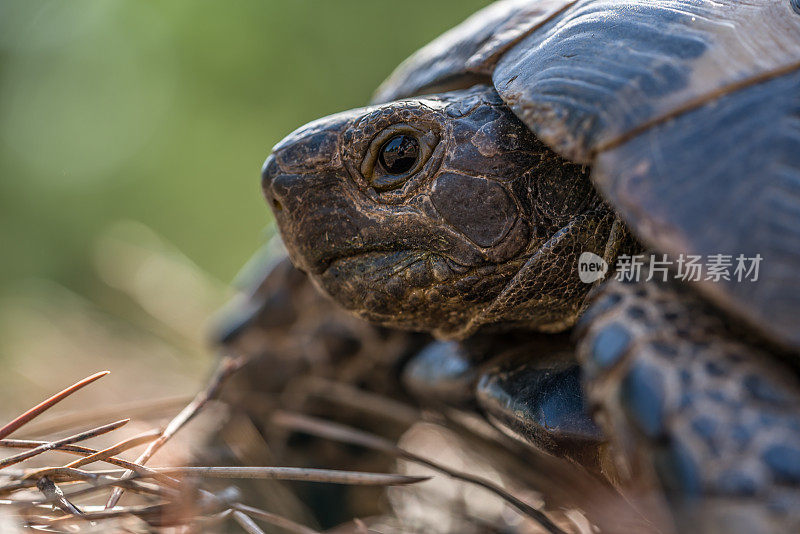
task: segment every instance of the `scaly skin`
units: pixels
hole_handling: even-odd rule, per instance
[[[601,287],[577,327],[578,357],[584,368],[585,389],[597,419],[615,445],[615,477],[646,487],[662,486],[675,512],[679,532],[743,533],[794,532],[800,527],[800,387],[794,370],[771,355],[763,343],[755,344],[686,287],[654,280],[647,282],[608,282]]]

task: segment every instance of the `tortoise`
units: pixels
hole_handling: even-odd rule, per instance
[[[788,532],[800,528],[800,327],[800,10],[795,0],[538,0],[502,0],[489,6],[412,55],[378,89],[370,106],[328,116],[297,129],[276,145],[262,167],[262,186],[292,263],[344,310],[382,327],[430,333],[434,339],[401,371],[405,388],[417,398],[463,406],[470,403],[511,436],[607,477],[628,493],[659,487],[679,531],[740,532]]]

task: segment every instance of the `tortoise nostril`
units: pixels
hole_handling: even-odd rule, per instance
[[[280,170],[274,155],[270,155],[265,162],[262,168],[262,189],[265,198],[270,205],[274,213],[282,212],[284,207],[274,189],[274,182],[280,175]]]
[[[274,179],[278,173],[278,166],[274,155],[270,155],[263,164],[261,173],[262,179],[262,187],[265,192],[270,188]]]

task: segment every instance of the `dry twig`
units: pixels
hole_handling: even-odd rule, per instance
[[[53,406],[62,400],[102,377],[108,375],[111,371],[103,371],[94,374],[78,382],[56,394],[30,409],[2,427],[0,430],[0,439],[4,438]]]
[[[65,445],[69,445],[95,437],[110,432],[119,428],[128,423],[131,419],[124,419],[109,424],[100,426],[87,431],[52,442],[47,442],[23,453],[0,460],[0,469],[10,466],[45,452],[56,449],[61,446]]]
[[[237,357],[226,356],[221,361],[217,369],[204,390],[199,393],[166,427],[158,438],[151,443],[148,447],[137,459],[135,463],[143,465],[180,429],[200,412],[205,405],[216,396],[224,383],[228,378],[246,363],[247,359],[242,356]],[[106,508],[113,508],[119,501],[123,493],[122,489],[115,489],[106,504]],[[129,473],[122,476],[129,476]]]
[[[343,425],[307,416],[285,412],[276,412],[272,421],[279,426],[321,437],[380,451],[420,464],[459,480],[480,486],[497,495],[525,515],[536,521],[551,534],[566,534],[542,512],[514,496],[490,480],[452,469],[410,452],[381,437]]]

